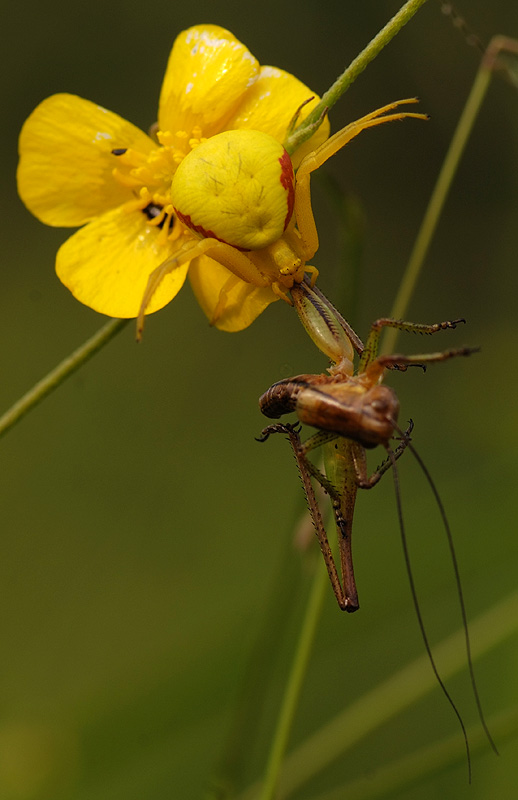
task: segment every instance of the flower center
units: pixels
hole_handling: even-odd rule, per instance
[[[176,218],[170,198],[170,192],[172,180],[178,166],[188,153],[204,140],[200,128],[194,128],[190,135],[184,131],[173,133],[166,131],[157,131],[156,136],[158,147],[146,154],[131,148],[114,148],[111,152],[118,161],[112,172],[114,179],[131,191],[135,198],[127,202],[124,207],[128,213],[136,210],[142,212],[150,225],[160,229],[159,243],[166,244],[177,238],[182,232],[182,226],[175,224]]]

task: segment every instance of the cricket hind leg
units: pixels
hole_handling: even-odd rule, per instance
[[[352,562],[349,558],[347,568],[344,572],[343,558],[341,556],[343,588],[340,579],[312,482],[311,477],[315,478],[329,495],[339,535],[343,538],[345,533],[345,521],[340,510],[341,505],[340,496],[335,486],[307,457],[307,452],[322,444],[337,438],[334,434],[319,432],[303,443],[300,438],[301,426],[282,423],[277,423],[264,428],[258,441],[265,442],[272,433],[283,433],[287,435],[293,450],[306,497],[309,513],[315,529],[335,598],[341,610],[353,612],[359,608],[357,592],[352,567]]]
[[[356,493],[359,485],[358,478],[360,471],[357,463],[364,460],[365,452],[363,447],[357,443],[329,432],[319,431],[300,446],[307,470],[320,484],[329,495],[335,520],[340,557],[341,581],[339,585],[341,592],[340,597],[335,589],[335,595],[341,609],[351,613],[359,609],[359,604],[352,555],[352,534]],[[335,475],[336,485],[328,476],[324,476],[312,462],[307,459],[306,454],[317,446],[333,443],[338,455],[338,463],[343,462]],[[327,548],[329,543],[326,536]]]

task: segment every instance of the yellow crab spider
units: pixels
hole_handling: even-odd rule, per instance
[[[285,301],[292,304],[287,292],[295,283],[301,283],[307,271],[315,281],[318,270],[306,263],[318,250],[318,236],[311,206],[310,175],[363,130],[391,121],[408,117],[427,119],[425,114],[395,111],[398,106],[418,102],[414,97],[388,104],[349,124],[304,158],[295,175],[290,157],[282,145],[268,134],[252,130],[232,130],[215,135],[192,150],[179,165],[171,184],[171,202],[176,216],[186,228],[182,246],[150,274],[137,319],[137,337],[141,337],[146,309],[153,294],[166,275],[186,262],[205,254],[225,266],[232,274],[222,288],[212,321],[216,321],[225,308],[227,294],[239,280],[261,287],[269,287]]]

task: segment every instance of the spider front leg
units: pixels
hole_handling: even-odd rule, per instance
[[[407,117],[428,120],[427,115],[409,112],[387,113],[401,105],[418,102],[415,97],[394,102],[372,112],[353,122],[333,135],[316,150],[305,157],[297,170],[295,186],[295,212],[298,230],[301,236],[306,260],[312,258],[318,249],[319,244],[317,231],[312,210],[310,190],[310,174],[321,166],[333,155],[364,130],[391,121],[403,119]]]

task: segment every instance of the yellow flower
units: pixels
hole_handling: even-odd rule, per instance
[[[177,37],[170,56],[160,96],[156,136],[152,138],[117,115],[89,101],[70,94],[53,95],[42,102],[25,122],[20,136],[19,193],[27,208],[41,221],[52,226],[83,226],[60,247],[56,261],[57,275],[77,299],[98,312],[114,317],[138,317],[151,273],[174,260],[177,253],[189,247],[196,235],[176,216],[170,195],[172,179],[180,163],[195,147],[226,130],[251,130],[265,132],[281,143],[298,108],[303,119],[319,99],[292,75],[272,67],[261,67],[251,53],[231,33],[215,25],[195,26]],[[203,310],[218,327],[235,332],[248,326],[279,294],[270,278],[255,283],[227,268],[224,257],[220,262],[204,254],[163,271],[145,305],[146,314],[162,308],[178,293],[189,270],[191,284]],[[297,153],[297,163],[326,139],[329,128],[327,121]]]

